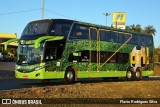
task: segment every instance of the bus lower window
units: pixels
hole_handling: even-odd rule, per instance
[[[68,60],[70,62],[89,62],[91,60],[92,63],[96,63],[100,61],[100,63],[105,63],[103,62],[107,61],[107,63],[127,63],[129,58],[129,55],[126,53],[117,53],[113,56],[111,56],[115,53],[113,52],[103,52],[101,51],[99,55],[101,56],[99,57],[98,58],[100,58],[101,59],[97,59],[97,57],[98,56],[97,53],[99,52],[95,51],[91,51],[91,52],[90,54],[90,51],[80,51],[81,55],[79,56],[74,56],[73,53],[70,54]],[[91,54],[91,58],[89,55]],[[107,59],[111,58],[110,59],[110,60]]]
[[[70,54],[68,60],[70,62],[89,62],[89,51],[80,51],[81,55],[79,56],[74,56],[73,53]]]
[[[117,63],[127,63],[129,59],[129,54],[125,53],[117,53]]]

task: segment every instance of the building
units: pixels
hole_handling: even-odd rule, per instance
[[[9,40],[12,39],[16,39],[17,37],[17,35],[15,34],[10,34],[0,33],[0,61],[3,61],[1,60],[5,61],[9,61],[14,60],[12,59],[16,57],[17,50],[16,52],[18,44],[19,43],[12,42],[14,43],[10,43],[8,47],[8,51],[4,51],[4,43]]]

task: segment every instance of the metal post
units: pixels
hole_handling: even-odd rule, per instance
[[[44,0],[42,0],[42,19],[44,19]]]
[[[107,16],[112,15],[108,13],[104,13],[104,14],[106,17],[106,27],[107,25]]]
[[[106,17],[106,27],[107,25],[107,15]]]

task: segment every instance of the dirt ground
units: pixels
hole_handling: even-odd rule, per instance
[[[61,86],[57,86],[41,88],[34,87],[30,89],[25,89],[14,91],[8,91],[0,92],[0,98],[25,98],[49,98],[160,98],[160,82],[159,80],[155,81],[150,81],[144,80],[146,81],[131,81],[109,82],[111,81],[107,82],[87,83],[86,84],[80,83],[76,83],[71,85]]]
[[[133,100],[137,101],[138,100],[147,101],[151,100],[156,101],[152,103],[159,103],[160,105],[160,82],[159,80],[155,81],[149,81],[145,80],[147,81],[127,81],[113,82],[115,81],[109,82],[111,81],[107,82],[87,83],[86,84],[80,83],[76,83],[71,85],[65,86],[56,86],[52,87],[38,88],[34,87],[30,89],[25,89],[14,91],[0,92],[0,98],[11,98],[16,99],[14,98],[19,98],[26,99],[24,98],[36,99],[40,98],[44,99],[43,101],[48,104],[61,104],[65,103],[65,107],[71,100],[71,104],[94,104],[98,105],[102,103],[103,104],[112,104],[116,103],[116,105],[120,104],[120,101]],[[158,104],[154,104],[155,107]]]
[[[131,100],[140,101],[148,101],[148,103],[142,104],[144,102],[139,102],[137,106],[141,107],[142,105],[145,106],[151,107],[152,106],[160,106],[160,85],[160,80],[143,80],[141,81],[104,81],[100,82],[80,83],[78,82],[74,84],[62,86],[44,87],[43,88],[33,87],[30,89],[25,89],[10,91],[6,91],[0,92],[0,98],[19,98],[26,99],[24,98],[35,99],[42,98],[45,103],[50,104],[57,104],[54,106],[58,106],[58,107],[62,106],[61,103],[62,105],[67,107],[74,106],[103,106],[105,107],[106,105],[103,104],[111,104],[107,106],[126,106],[126,107],[131,106],[135,106],[135,104],[131,104],[127,101],[129,100],[131,103]],[[156,65],[155,70],[155,74],[153,75],[160,76],[160,67]],[[122,105],[123,103],[127,103],[127,104]],[[73,103],[67,103],[71,101]],[[149,104],[152,103],[154,104]],[[155,104],[158,103],[159,103],[159,104]],[[95,105],[90,105],[93,104]]]

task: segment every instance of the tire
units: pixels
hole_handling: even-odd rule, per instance
[[[135,74],[135,78],[138,82],[140,80],[142,76],[141,71],[141,69],[139,68],[137,68]]]
[[[64,81],[66,84],[70,84],[74,82],[75,80],[75,73],[73,69],[72,68],[68,68],[65,73],[64,77]]]
[[[126,71],[126,76],[127,80],[132,81],[136,80],[135,79],[135,73],[133,69],[134,68],[128,68],[127,73]]]

